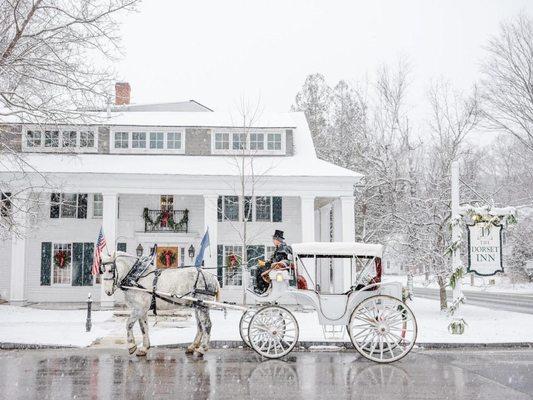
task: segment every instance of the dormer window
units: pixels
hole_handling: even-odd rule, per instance
[[[281,155],[285,154],[285,131],[280,132],[278,129],[266,128],[262,128],[246,132],[239,132],[239,128],[221,128],[214,131],[212,135],[212,154],[231,154],[236,155],[241,154],[246,151],[253,155]]]
[[[46,129],[42,130],[29,127],[23,133],[22,147],[24,151],[41,152],[97,152],[97,137],[96,132],[89,127],[84,127],[81,129],[77,126],[69,126],[67,127],[57,127],[57,129]]]
[[[184,154],[184,143],[185,137],[183,129],[175,128],[158,128],[151,130],[149,128],[133,127],[129,128],[119,128],[115,131],[111,130],[111,137],[114,138],[110,151],[113,153],[131,153],[129,154],[139,153]]]

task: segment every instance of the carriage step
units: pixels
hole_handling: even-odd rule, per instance
[[[344,338],[345,334],[345,327],[342,325],[322,325],[323,332],[325,339],[340,339]]]

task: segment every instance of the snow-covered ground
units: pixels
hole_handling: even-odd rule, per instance
[[[474,286],[471,285],[471,278],[469,276],[462,278],[463,290],[472,291],[498,292],[513,293],[533,293],[533,282],[514,284],[510,282],[508,278],[504,276],[484,277],[475,277]],[[413,278],[413,283],[415,287],[424,287],[437,289],[438,285],[436,281],[432,276],[427,283],[423,275],[418,275]],[[384,277],[383,281],[400,281],[405,287],[407,283],[407,277],[404,275],[388,275]],[[491,283],[492,280],[494,284]]]
[[[85,333],[85,312],[81,310],[41,310],[1,305],[0,310],[0,342],[55,345],[88,346],[98,338],[108,337],[111,343],[120,347],[125,336],[125,318],[114,317],[110,311],[98,311],[93,313],[93,330],[89,333]],[[447,330],[449,318],[438,311],[438,303],[434,300],[417,298],[410,303],[418,322],[419,328],[418,343],[483,343],[528,342],[532,341],[533,323],[533,315],[494,310],[468,305],[461,306],[461,312],[468,325],[464,335],[450,335]],[[154,320],[150,319],[150,334],[152,345],[164,345],[190,342],[195,335],[196,325],[193,319],[173,321],[162,319],[153,327]],[[212,340],[240,340],[238,329],[241,312],[229,311],[225,319],[222,311],[212,311],[213,325]],[[323,333],[315,312],[295,312],[299,324],[301,341],[324,341]],[[350,339],[346,336],[335,340],[345,341]],[[136,335],[140,340],[140,333],[136,325]]]

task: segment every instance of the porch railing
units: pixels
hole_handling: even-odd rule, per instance
[[[168,211],[156,210],[152,210],[145,208],[143,212],[143,216],[145,225],[145,232],[183,232],[188,233],[188,228],[189,210],[174,210]]]

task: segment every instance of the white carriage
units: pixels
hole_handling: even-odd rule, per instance
[[[356,350],[363,356],[371,360],[381,363],[393,362],[405,356],[414,346],[417,334],[417,323],[412,311],[402,300],[402,284],[397,282],[381,283],[382,272],[381,261],[383,250],[382,245],[347,242],[313,242],[292,245],[294,263],[290,268],[273,270],[268,274],[272,282],[268,291],[261,296],[248,287],[248,295],[253,297],[262,306],[258,309],[248,309],[243,315],[240,322],[240,331],[243,341],[262,356],[269,358],[280,358],[291,352],[297,343],[299,334],[298,322],[294,316],[287,308],[277,305],[277,301],[282,297],[290,296],[299,304],[312,306],[317,311],[319,322],[322,326],[345,328]],[[295,283],[297,275],[302,275],[309,283],[309,289],[298,289]],[[334,282],[331,278],[331,273],[334,263],[342,278]]]

